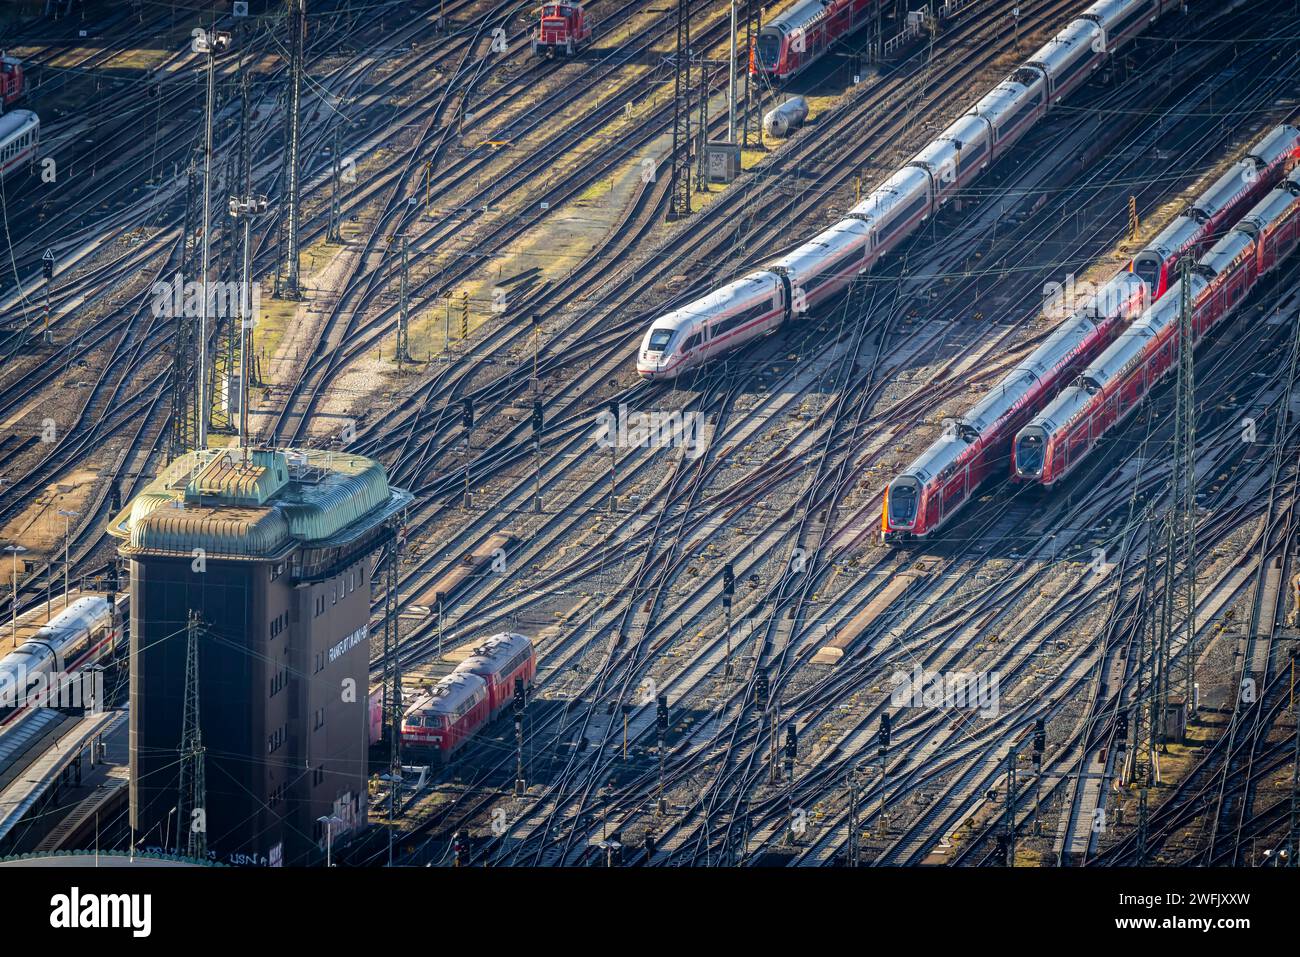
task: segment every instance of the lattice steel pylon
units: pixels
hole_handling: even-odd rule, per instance
[[[181,848],[180,828],[188,828],[184,853],[193,858],[207,858],[205,759],[201,736],[198,661],[198,639],[202,628],[198,613],[191,610],[188,618],[186,639],[187,645],[182,734],[180,753],[180,783],[177,808],[178,814],[177,851]]]
[[[409,349],[409,289],[409,262],[407,240],[404,234],[400,240],[400,248],[399,317],[395,350],[395,358],[400,373],[403,363],[411,363]]]
[[[289,82],[286,115],[285,171],[282,219],[285,225],[285,297],[293,299],[300,296],[299,234],[300,230],[300,157],[301,93],[305,40],[305,0],[288,0],[288,16],[290,67],[288,72]]]
[[[1181,691],[1190,717],[1194,703],[1195,676],[1196,550],[1195,403],[1193,359],[1194,340],[1189,257],[1183,257],[1180,266],[1180,302],[1175,385],[1175,422],[1166,539],[1165,589],[1163,622],[1164,678],[1159,697],[1161,738],[1168,741],[1168,703],[1172,692]],[[1179,682],[1168,664],[1173,659],[1175,638],[1181,633],[1184,664]]]
[[[674,103],[671,166],[670,197],[668,217],[671,221],[691,214],[690,114],[690,49],[689,0],[678,0],[676,31],[676,50],[674,60]]]
[[[1163,606],[1156,592],[1143,595],[1142,603],[1143,615],[1139,640],[1137,680],[1132,712],[1134,731],[1132,738],[1132,767],[1129,782],[1143,790],[1159,779],[1159,766],[1156,751],[1158,729],[1157,712],[1165,658],[1161,641]],[[1142,589],[1152,589],[1156,579],[1155,560],[1160,540],[1154,515],[1149,509],[1145,519],[1147,549],[1144,575]]]
[[[183,307],[173,318],[175,325],[172,342],[171,415],[168,439],[168,461],[197,447],[198,441],[197,412],[197,397],[193,388],[195,372],[195,349],[194,324]],[[187,172],[186,198],[179,277],[191,276],[191,264],[196,247],[193,240],[197,215],[195,204],[197,193],[197,168],[192,159]]]

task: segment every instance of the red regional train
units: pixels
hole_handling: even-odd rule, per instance
[[[492,637],[473,649],[473,653],[450,674],[439,681],[406,710],[402,724],[402,743],[420,755],[425,754],[445,764],[486,725],[501,713],[512,699],[516,680],[522,680],[525,687],[531,686],[536,670],[536,657],[532,642],[522,634],[502,633]]]
[[[1094,296],[1079,305],[1051,336],[964,415],[945,423],[944,434],[887,486],[881,518],[881,540],[887,542],[929,535],[950,519],[986,479],[1009,469],[1016,478],[1012,457],[1012,437],[1053,398],[1057,390],[1102,353],[1123,327],[1166,292],[1163,277],[1183,256],[1196,253],[1214,238],[1218,228],[1239,218],[1259,196],[1280,179],[1300,154],[1300,129],[1282,125],[1272,130],[1220,178],[1134,258],[1134,263],[1155,264],[1155,269],[1130,267],[1117,273]]]
[[[1134,257],[1130,267],[1154,290],[1154,299],[1165,294],[1182,255],[1198,252],[1207,240],[1215,238],[1239,216],[1239,210],[1249,208],[1284,176],[1300,152],[1300,130],[1287,124],[1275,128],[1242,159],[1231,168],[1183,214]]]
[[[1076,384],[1067,389],[1017,434],[1014,446],[1014,466],[1020,476],[1050,487],[1070,474],[1109,430],[1125,419],[1175,363],[1179,340],[1181,280],[1081,374]],[[1200,260],[1189,277],[1194,346],[1212,327],[1233,313],[1257,283],[1300,243],[1300,173],[1298,169],[1273,190]]]
[[[864,24],[869,14],[881,0],[800,0],[794,6],[760,28],[754,71],[782,81],[805,69],[836,41]]]

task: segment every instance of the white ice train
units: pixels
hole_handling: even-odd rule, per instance
[[[22,708],[32,689],[38,687],[54,672],[70,673],[98,661],[112,648],[116,635],[116,626],[109,601],[103,596],[93,595],[78,598],[14,650],[0,659],[0,724],[4,723]]]
[[[1085,81],[1105,60],[1106,56],[1130,40],[1180,0],[1100,0],[1085,11],[865,199],[850,210],[846,218],[762,269],[737,279],[653,321],[644,336],[637,358],[637,372],[649,380],[672,378],[772,332],[794,316],[801,315],[843,290],[855,276],[866,272],[959,190],[1010,149],[1048,110]]]

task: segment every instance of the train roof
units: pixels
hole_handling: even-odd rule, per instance
[[[500,633],[485,640],[482,644],[475,646],[470,657],[466,658],[455,670],[481,675],[486,672],[495,674],[503,666],[522,652],[532,650],[532,641],[524,635],[513,633]]]
[[[1097,323],[1091,316],[1093,309],[1091,302],[1075,310],[1071,316],[1059,324],[1049,337],[1016,367],[1039,378],[1048,373],[1090,336],[1097,329]]]
[[[90,629],[111,617],[111,607],[106,597],[98,595],[85,595],[70,603],[68,607],[52,618],[35,633],[34,640],[51,640],[51,636],[64,636],[70,633]]]
[[[1281,218],[1295,205],[1300,194],[1300,168],[1297,169],[1272,190],[1249,211],[1238,224],[1236,231],[1246,227],[1257,233],[1267,228]]]
[[[996,124],[1029,101],[1030,93],[1028,86],[1014,79],[1007,79],[983,96],[972,108],[969,113],[983,116]]]
[[[780,14],[764,25],[764,29],[775,29],[787,34],[796,28],[802,27],[806,30],[826,18],[833,7],[840,5],[834,0],[827,2],[820,0],[799,0],[790,9]]]
[[[945,421],[944,431],[911,465],[901,476],[913,476],[923,483],[927,483],[954,463],[970,449],[970,443],[961,438],[950,425],[949,421]]]
[[[911,200],[918,188],[926,190],[928,196],[929,176],[925,171],[917,167],[905,167],[897,171],[878,187],[865,199],[850,210],[851,216],[858,216],[877,221],[886,219],[895,208]]]
[[[825,230],[772,263],[771,269],[784,269],[794,280],[816,273],[819,267],[855,246],[863,246],[867,242],[869,230],[866,224],[858,219],[846,219]]]
[[[1081,373],[1080,380],[1099,388],[1107,385],[1139,355],[1150,339],[1154,338],[1172,322],[1176,322],[1179,315],[1182,284],[1181,280],[1170,285],[1165,295],[1149,308],[1133,323],[1091,364]],[[1192,273],[1190,280],[1192,285],[1191,294],[1193,301],[1207,285],[1206,279]]]
[[[21,110],[12,111],[0,117],[0,142],[6,141],[9,137],[22,134],[34,127],[39,127],[39,119],[36,113],[29,110]]]
[[[774,274],[762,269],[746,275],[712,291],[702,297],[656,319],[652,322],[651,329],[671,329],[675,331],[703,319],[707,319],[735,306],[738,298],[750,298],[755,300],[772,295],[777,280]]]
[[[1190,209],[1208,219],[1220,214],[1243,190],[1251,188],[1258,176],[1256,164],[1253,159],[1244,159],[1236,163],[1221,175],[1193,204]]]
[[[1224,236],[1199,260],[1200,264],[1208,267],[1218,273],[1229,267],[1242,254],[1253,251],[1255,243],[1253,235],[1239,228],[1233,230]]]
[[[952,123],[927,147],[917,154],[916,160],[920,160],[935,143],[948,141],[960,149],[965,149],[977,139],[985,139],[988,134],[988,125],[981,117],[975,114],[968,113],[959,117]]]
[[[1150,0],[1099,0],[1084,11],[1079,17],[1086,18],[1094,18],[1109,32],[1111,27],[1133,9],[1140,5],[1149,4]]]
[[[451,713],[464,704],[471,701],[476,695],[486,693],[486,682],[479,676],[470,672],[457,671],[439,680],[431,689],[415,701],[405,712],[404,718],[417,713],[431,712],[441,714]]]
[[[996,385],[965,414],[958,419],[960,425],[983,434],[1015,408],[1037,381],[1039,376],[1028,368],[1017,366]]]
[[[1090,51],[1093,39],[1100,35],[1100,28],[1095,22],[1079,19],[1073,21],[1032,55],[1027,62],[1044,70],[1054,78],[1065,68],[1073,64],[1073,60],[1081,48]]]
[[[1270,166],[1282,159],[1289,153],[1300,158],[1300,128],[1286,124],[1281,124],[1270,131],[1251,149],[1247,156],[1261,161]]]
[[[1021,431],[1036,428],[1054,432],[1062,424],[1071,420],[1086,404],[1090,398],[1090,393],[1075,383],[1065,388],[1037,415]]]
[[[1152,240],[1143,247],[1134,257],[1135,261],[1148,253],[1163,261],[1175,252],[1186,248],[1200,236],[1201,226],[1190,216],[1184,214],[1175,218]]]

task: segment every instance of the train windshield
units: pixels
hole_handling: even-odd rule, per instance
[[[781,37],[776,33],[763,31],[760,35],[758,41],[758,58],[762,67],[769,69],[776,69],[779,63],[781,44]]]
[[[902,526],[911,526],[914,522],[917,510],[918,490],[914,480],[900,480],[891,485],[888,492],[889,516],[891,525]]]
[[[1150,290],[1156,290],[1161,265],[1158,259],[1152,257],[1135,259],[1133,272],[1146,283]]]
[[[659,328],[651,330],[648,346],[648,351],[666,351],[674,336],[674,331],[670,329]]]
[[[1036,432],[1029,432],[1017,437],[1015,452],[1015,464],[1017,473],[1023,476],[1040,476],[1043,469],[1044,447],[1044,437]]]

